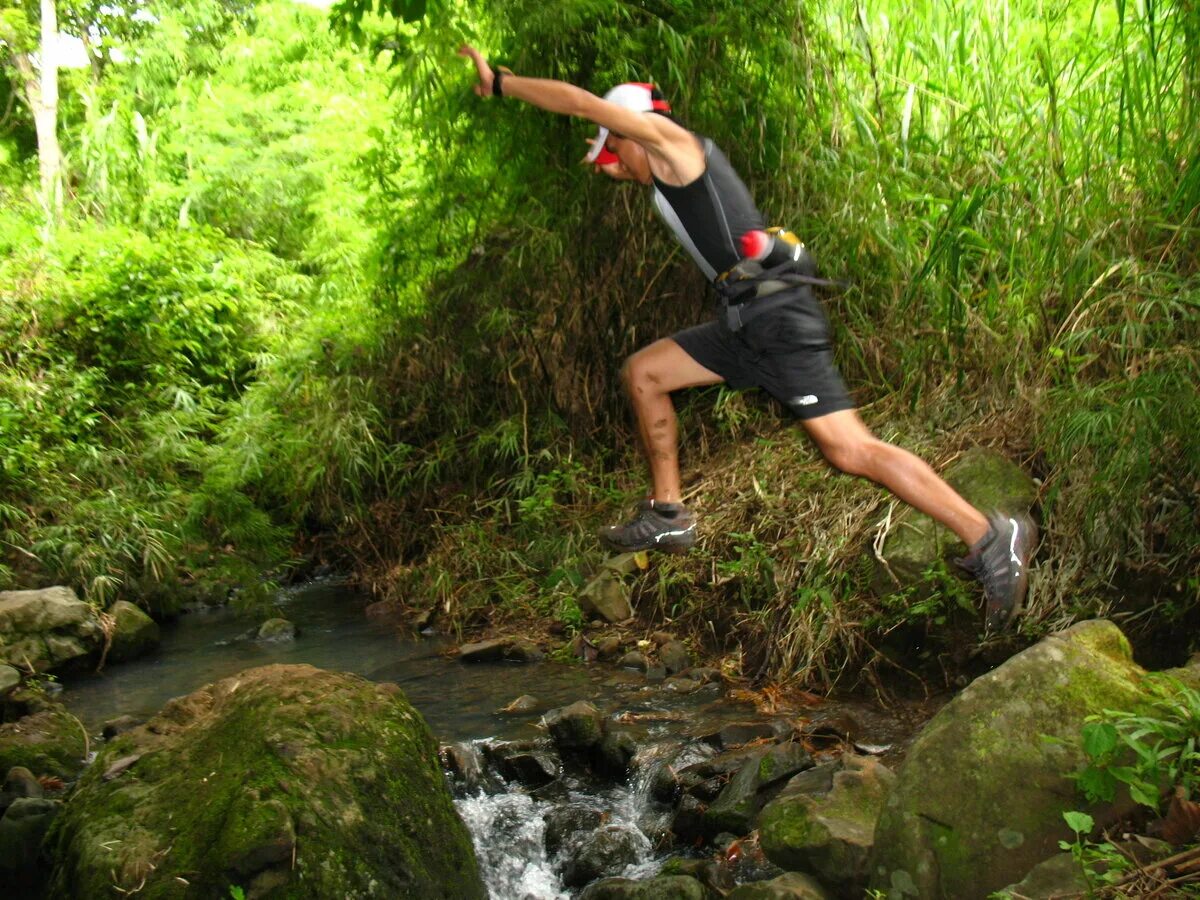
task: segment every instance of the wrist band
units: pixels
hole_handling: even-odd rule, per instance
[[[492,92],[493,96],[503,98],[503,93],[501,83],[503,72],[498,68],[493,70],[493,79]]]

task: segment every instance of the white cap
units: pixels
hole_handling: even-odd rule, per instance
[[[655,88],[651,83],[623,83],[612,88],[604,96],[604,100],[635,112],[647,112],[658,110],[669,112],[670,108],[666,101],[654,98]],[[605,150],[606,141],[610,132],[608,128],[601,126],[596,136],[593,140],[591,149],[585,158],[589,162],[611,162],[612,160],[598,159]]]

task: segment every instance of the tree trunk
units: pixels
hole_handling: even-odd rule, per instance
[[[41,0],[40,90],[37,97],[31,97],[38,144],[42,199],[47,217],[48,230],[52,230],[60,215],[62,206],[61,153],[57,137],[57,113],[58,101],[57,56],[58,33],[55,0]]]

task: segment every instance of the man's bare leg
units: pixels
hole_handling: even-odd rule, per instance
[[[866,477],[885,487],[902,500],[940,522],[956,534],[968,547],[972,547],[989,531],[988,519],[964,499],[925,462],[907,450],[880,440],[873,435],[854,410],[844,410],[802,422],[828,461],[841,471]]]
[[[678,433],[676,416],[670,394],[682,388],[709,385],[722,382],[723,378],[698,363],[673,340],[666,337],[637,352],[626,361],[622,375],[636,418],[644,452],[649,464],[652,483],[652,500],[663,503],[677,503],[682,499],[678,460]]]

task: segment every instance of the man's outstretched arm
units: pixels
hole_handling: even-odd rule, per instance
[[[563,81],[519,76],[505,72],[501,75],[503,96],[518,99],[551,112],[587,119],[664,156],[670,156],[673,146],[690,147],[694,139],[686,129],[664,116],[647,116],[609,102],[582,88]],[[492,96],[496,74],[473,46],[464,45],[458,52],[474,61],[479,79],[473,90],[480,96]]]

